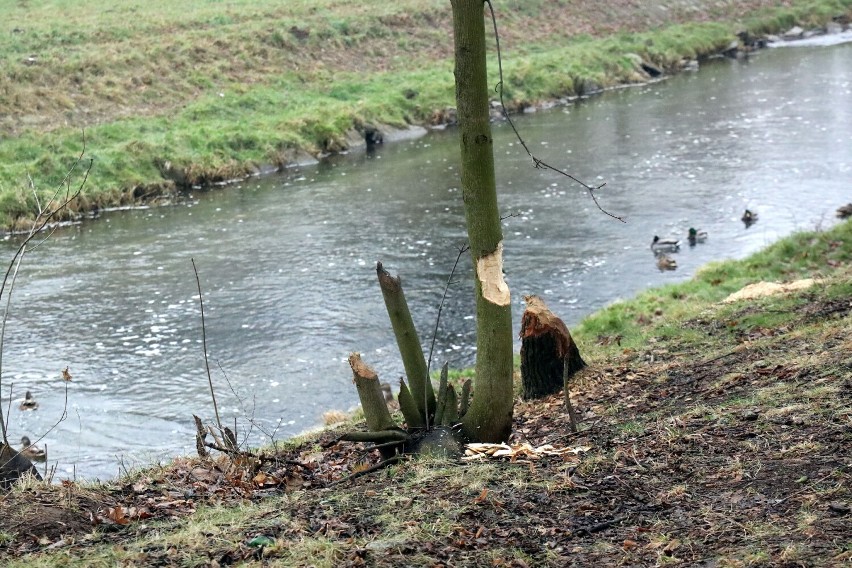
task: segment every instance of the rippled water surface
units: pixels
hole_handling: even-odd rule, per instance
[[[264,440],[258,426],[280,439],[318,424],[324,409],[348,409],[358,402],[345,361],[349,351],[358,350],[390,382],[403,373],[373,271],[377,260],[401,276],[424,343],[430,340],[439,298],[465,234],[458,178],[458,141],[452,130],[303,168],[297,176],[255,178],[227,190],[198,195],[193,205],[107,214],[99,221],[61,231],[27,257],[16,284],[3,358],[3,397],[12,383],[16,399],[31,389],[42,406],[25,414],[12,407],[10,435],[37,437],[61,416],[66,394],[59,373],[67,366],[74,377],[67,390],[67,418],[43,439],[60,477],[111,477],[124,468],[194,450],[192,413],[211,419],[212,409],[204,366],[196,282],[190,259],[196,260],[204,292],[208,347],[222,421],[253,418],[252,443]],[[536,156],[587,181],[607,184],[599,193],[602,206],[628,220],[624,225],[601,214],[582,191],[555,174],[535,170],[506,125],[494,126],[500,204],[505,220],[505,270],[512,289],[516,328],[524,294],[542,294],[570,326],[598,308],[650,286],[686,279],[702,264],[715,259],[742,257],[791,232],[831,224],[835,207],[852,199],[852,43],[837,46],[766,50],[748,61],[722,61],[660,83],[608,93],[576,105],[517,117],[517,124]],[[459,366],[473,362],[473,313],[469,263],[466,256],[450,292],[438,335],[436,360]],[[684,237],[690,225],[710,232],[707,243],[679,252],[677,272],[658,272],[648,246],[653,235]],[[746,230],[739,218],[746,207],[759,213],[760,221]],[[10,259],[15,243],[3,247]]]

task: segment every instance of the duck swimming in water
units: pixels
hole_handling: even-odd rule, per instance
[[[844,219],[848,217],[852,216],[852,203],[847,204],[840,207],[836,210],[836,216],[839,218]]]
[[[21,437],[21,445],[22,447],[20,453],[22,455],[31,461],[46,461],[46,452],[44,449],[40,448],[35,445],[30,443],[30,439],[26,436]]]
[[[690,228],[688,234],[688,241],[691,247],[697,243],[704,242],[708,236],[706,231],[697,230],[694,228]]]
[[[30,391],[26,391],[24,400],[19,404],[19,409],[23,411],[30,410],[36,410],[39,405],[32,395]]]
[[[679,250],[680,242],[679,240],[671,238],[661,239],[659,236],[655,235],[651,244],[651,249],[654,251],[669,251],[674,252]]]
[[[665,254],[659,254],[657,261],[657,265],[658,269],[662,271],[669,270],[676,270],[677,266],[677,262],[672,258]]]
[[[741,221],[748,227],[754,223],[758,220],[758,215],[747,208],[741,217]]]

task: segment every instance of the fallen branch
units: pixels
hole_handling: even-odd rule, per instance
[[[372,473],[393,464],[403,460],[406,457],[402,455],[396,455],[366,469],[354,473],[346,477],[331,483],[330,485],[335,485],[353,480]]]

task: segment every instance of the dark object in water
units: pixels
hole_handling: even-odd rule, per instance
[[[746,209],[741,219],[747,228],[749,227],[758,220],[758,214]]]

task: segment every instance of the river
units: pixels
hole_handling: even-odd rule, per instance
[[[345,358],[357,349],[385,380],[394,382],[403,372],[375,276],[375,261],[402,277],[423,343],[428,346],[443,289],[465,235],[458,177],[458,142],[453,128],[421,138],[335,158],[287,174],[253,178],[221,191],[201,193],[188,205],[104,214],[100,220],[61,230],[26,257],[14,289],[2,361],[4,404],[12,384],[16,400],[30,389],[41,405],[34,413],[11,409],[10,438],[39,438],[67,411],[67,416],[42,439],[59,478],[109,478],[130,468],[194,452],[193,412],[210,421],[213,412],[204,364],[198,297],[191,259],[196,262],[203,291],[210,365],[222,419],[258,445],[272,435],[279,440],[319,424],[323,410],[352,408],[358,401]],[[720,60],[662,82],[614,91],[568,106],[518,116],[515,122],[536,156],[590,183],[607,183],[598,193],[602,207],[628,220],[623,224],[600,213],[582,189],[556,174],[534,169],[506,123],[494,125],[494,143],[500,205],[504,215],[505,265],[517,329],[524,294],[539,293],[570,326],[601,307],[651,286],[686,280],[707,261],[744,256],[796,230],[825,227],[834,222],[834,209],[852,198],[852,43],[766,50],[746,60]],[[437,339],[436,364],[470,365],[475,357],[471,267],[466,254],[449,291]],[[706,243],[680,250],[675,272],[659,272],[649,248],[653,235],[684,237],[691,225],[710,233]],[[759,213],[759,221],[747,229],[739,219],[746,207]],[[16,245],[13,239],[2,246],[9,259]],[[60,377],[66,366],[74,379],[66,383]]]

